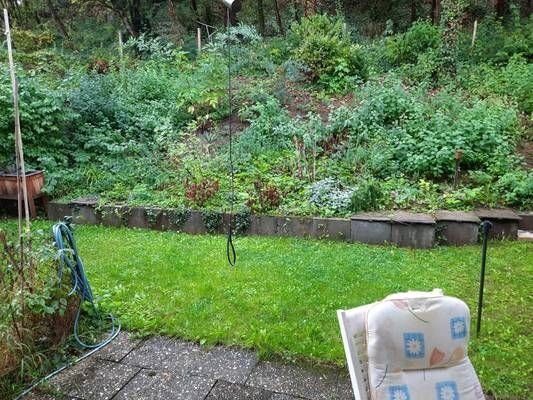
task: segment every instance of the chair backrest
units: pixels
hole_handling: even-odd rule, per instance
[[[379,302],[346,311],[337,311],[356,400],[480,400],[484,398],[478,379],[467,355],[470,320],[469,308],[461,300],[443,295],[441,290],[437,289],[431,292],[409,292],[392,295]]]

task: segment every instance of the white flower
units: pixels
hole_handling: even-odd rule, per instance
[[[392,400],[407,400],[407,396],[404,390],[398,389],[393,392]]]
[[[440,400],[456,400],[455,392],[453,388],[450,386],[445,386],[441,388],[440,393]]]
[[[417,355],[421,353],[422,347],[420,341],[417,339],[409,339],[407,342],[406,347],[407,345],[407,351],[412,355]]]
[[[462,320],[458,320],[454,322],[453,327],[455,333],[458,334],[463,334],[465,330],[465,325],[463,321]]]

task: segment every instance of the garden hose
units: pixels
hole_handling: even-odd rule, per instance
[[[79,323],[83,301],[87,301],[92,307],[96,315],[100,315],[94,303],[94,297],[84,269],[83,262],[79,256],[76,243],[70,223],[70,218],[66,218],[63,222],[56,223],[53,227],[54,242],[59,254],[59,262],[58,275],[61,282],[65,267],[70,270],[72,281],[72,289],[69,295],[76,293],[80,296],[80,303],[77,310],[74,325],[74,337],[77,342],[82,348],[93,349],[99,347],[108,340],[111,340],[118,335],[120,328],[120,324],[112,314],[107,315],[112,325],[111,331],[107,339],[101,342],[93,344],[89,344],[83,341],[79,335]]]
[[[92,344],[85,343],[79,336],[79,323],[82,305],[85,300],[90,303],[96,315],[100,315],[94,303],[94,297],[84,270],[83,262],[79,256],[75,240],[72,229],[70,225],[71,221],[70,217],[65,217],[64,221],[58,223],[53,226],[53,234],[55,246],[58,250],[59,259],[58,276],[61,283],[65,268],[69,268],[72,279],[72,290],[69,292],[69,296],[76,293],[80,296],[80,302],[76,314],[74,325],[74,337],[77,343],[83,348],[91,350],[86,354],[66,364],[42,378],[18,395],[15,400],[21,399],[37,387],[61,372],[66,369],[89,357],[106,346],[117,337],[121,329],[120,323],[112,314],[108,314],[107,318],[111,321],[112,327],[110,332],[106,339],[100,342]]]

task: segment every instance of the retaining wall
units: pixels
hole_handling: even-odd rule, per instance
[[[440,211],[433,214],[410,213],[402,211],[385,213],[360,213],[349,218],[291,217],[262,215],[236,216],[235,223],[243,235],[307,237],[373,244],[382,244],[391,243],[402,247],[421,248],[429,248],[435,245],[460,245],[476,243],[479,239],[479,225],[482,220],[490,220],[493,224],[492,237],[516,239],[519,224],[523,219],[511,210],[488,210],[484,209],[473,212],[462,212]],[[80,224],[100,224],[110,226],[123,226],[150,229],[179,231],[192,234],[215,233],[222,233],[226,231],[230,214],[147,207],[110,206],[97,207],[95,202],[76,202],[68,203],[50,202],[47,207],[47,217],[52,220],[59,220],[68,215],[73,217],[74,222]]]

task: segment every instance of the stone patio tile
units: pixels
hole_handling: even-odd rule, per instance
[[[51,385],[58,390],[70,396],[82,398],[86,400],[108,400],[116,394],[139,370],[139,368],[94,358],[89,358],[79,363],[59,374],[50,381]]]
[[[194,369],[206,359],[206,352],[201,349],[199,345],[189,342],[162,337],[154,337],[145,342],[127,355],[121,362],[125,364],[156,370],[168,369],[179,374],[184,374]]]
[[[337,381],[338,399],[354,400],[354,395],[353,390],[348,371],[341,370],[338,376]]]
[[[141,342],[140,339],[134,339],[130,333],[122,331],[112,342],[102,349],[95,353],[95,357],[102,359],[107,360],[118,362],[120,361],[136,347]]]
[[[208,351],[205,358],[202,362],[195,365],[191,371],[192,373],[211,376],[217,379],[222,379],[234,383],[244,383],[254,368],[258,361],[257,355],[251,351],[232,347],[216,346]]]
[[[143,370],[133,379],[115,396],[113,400],[203,400],[215,383],[214,379],[206,377],[177,374],[169,371],[155,371]]]
[[[273,393],[260,388],[227,382],[219,379],[205,400],[271,400]]]
[[[268,361],[259,363],[254,370],[247,382],[250,386],[259,387],[275,392],[304,397],[309,399],[318,400],[332,400],[345,399],[339,395],[337,384],[338,371],[331,369],[318,369],[310,368],[294,365],[289,365]]]
[[[69,396],[55,395],[36,393],[31,393],[26,396],[23,397],[23,400],[77,400],[74,398]]]

